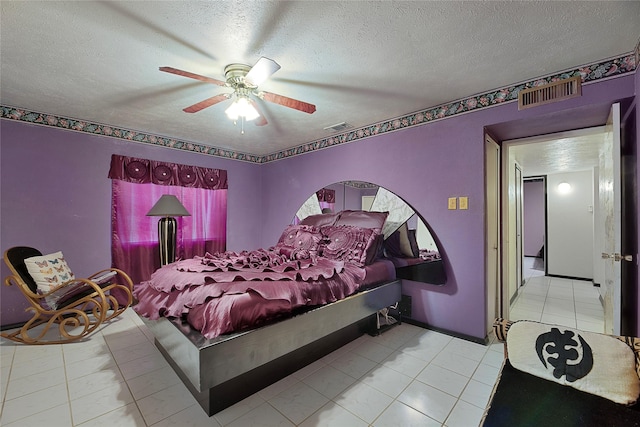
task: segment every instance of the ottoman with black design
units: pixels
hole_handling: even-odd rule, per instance
[[[506,342],[506,357],[482,423],[482,427],[561,426],[640,426],[640,406],[637,402],[640,392],[639,362],[640,358],[640,339],[587,332],[556,325],[549,325],[531,321],[511,322],[498,318],[493,326],[497,337]]]

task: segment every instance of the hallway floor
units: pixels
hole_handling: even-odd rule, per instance
[[[535,258],[525,256],[524,272],[525,284],[519,289],[517,298],[511,306],[510,320],[533,320],[561,325],[588,331],[604,333],[604,310],[599,298],[599,289],[593,286],[591,281],[574,280],[544,276],[544,271],[534,269]]]

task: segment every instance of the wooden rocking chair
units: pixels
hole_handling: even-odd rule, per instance
[[[18,330],[11,333],[1,333],[2,337],[25,344],[56,344],[76,341],[95,331],[104,322],[110,320],[124,312],[132,303],[133,283],[129,276],[121,270],[113,268],[102,270],[87,278],[74,278],[44,293],[39,292],[35,281],[29,272],[25,259],[43,254],[36,249],[28,247],[13,247],[4,252],[4,260],[13,274],[5,279],[4,284],[17,286],[31,305],[24,311],[32,311],[35,315]],[[46,335],[53,324],[58,324],[59,338],[47,338]],[[45,324],[42,328],[32,331],[34,327]]]

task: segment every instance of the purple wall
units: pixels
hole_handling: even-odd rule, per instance
[[[534,120],[542,115],[554,114],[567,110],[572,111],[585,105],[607,103],[632,96],[634,92],[634,75],[584,86],[582,97],[521,111],[517,111],[517,103],[511,103],[403,130],[353,142],[332,148],[274,162],[264,165],[264,188],[288,189],[272,193],[263,200],[264,225],[262,246],[276,240],[287,221],[312,192],[334,182],[344,180],[358,180],[371,182],[385,187],[404,199],[422,215],[432,228],[434,236],[443,252],[448,278],[447,286],[439,287],[413,282],[403,283],[403,293],[411,296],[413,301],[413,318],[435,327],[478,338],[485,337],[486,317],[484,211],[484,127],[524,119]],[[469,196],[469,211],[448,211],[447,199],[454,196]],[[533,132],[545,133],[544,129],[539,128]]]
[[[524,256],[536,256],[544,244],[545,224],[545,194],[544,181],[525,181],[523,185],[523,223],[524,225],[523,236]]]
[[[0,129],[1,168],[0,249],[4,251],[13,246],[23,245],[36,247],[44,253],[62,250],[74,273],[82,277],[111,265],[110,232],[111,181],[107,177],[112,153],[228,170],[228,208],[227,245],[232,251],[255,247],[259,244],[262,227],[256,217],[262,196],[260,165],[251,164],[104,137],[34,125],[3,120]],[[0,286],[1,310],[0,323],[6,325],[24,321],[31,317],[23,311],[27,304],[17,288]],[[3,262],[0,272],[3,279],[11,273]]]
[[[229,171],[228,216],[228,248],[232,250],[250,249],[272,245],[303,202],[316,190],[341,180],[360,180],[379,184],[396,193],[416,209],[428,222],[442,250],[449,280],[446,286],[438,287],[412,282],[405,283],[403,292],[413,298],[413,317],[432,326],[479,338],[484,338],[486,321],[484,222],[484,128],[517,120],[535,120],[544,115],[572,111],[586,105],[608,103],[631,96],[639,85],[637,74],[584,86],[582,97],[521,111],[511,103],[274,162],[256,165],[124,141],[3,120],[1,128],[1,230],[0,246],[3,250],[14,245],[33,245],[46,252],[62,249],[74,270],[81,276],[100,269],[110,262],[110,181],[106,178],[111,153],[225,169]],[[2,325],[24,320],[22,298],[16,290],[3,286],[1,291]],[[469,196],[469,210],[447,210],[447,197]],[[9,273],[3,265],[2,278]]]

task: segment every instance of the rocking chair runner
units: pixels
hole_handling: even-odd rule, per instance
[[[126,273],[118,269],[113,268],[102,270],[87,278],[76,278],[57,286],[45,293],[39,292],[34,278],[30,274],[24,259],[43,255],[37,249],[26,247],[13,247],[4,252],[4,260],[13,274],[4,280],[7,286],[16,285],[27,299],[30,305],[25,311],[32,311],[35,315],[18,330],[12,333],[1,333],[2,337],[25,344],[56,344],[76,341],[93,332],[104,322],[110,320],[124,312],[132,303],[133,282]],[[54,323],[58,325],[60,339],[45,339],[46,334]],[[42,324],[46,324],[32,336],[28,335],[33,328]],[[49,302],[53,297],[56,301],[53,308]]]

